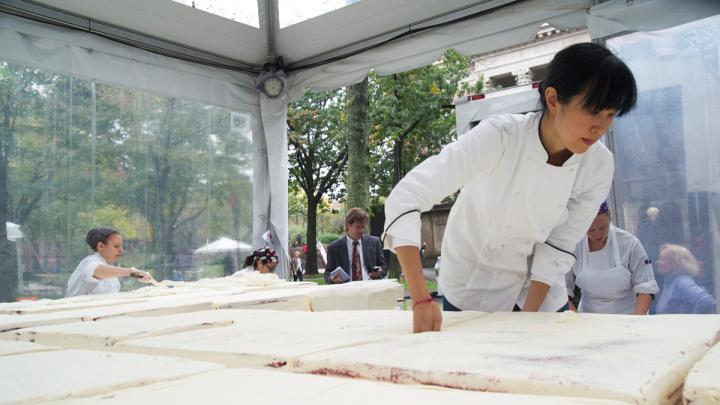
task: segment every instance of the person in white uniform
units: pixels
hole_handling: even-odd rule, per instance
[[[86,242],[95,253],[84,258],[78,265],[68,280],[66,297],[81,295],[115,293],[120,291],[119,277],[133,277],[144,283],[150,283],[154,281],[151,275],[147,272],[133,268],[120,267],[113,265],[121,258],[123,251],[123,242],[121,234],[115,228],[105,227],[90,229],[86,236]]]
[[[578,312],[646,315],[654,296],[660,291],[655,279],[651,262],[638,238],[628,232],[611,225],[611,214],[607,203],[603,202],[585,238],[577,246],[575,251],[576,261],[571,271],[567,275],[569,302],[570,309],[575,309],[573,301],[576,284],[581,290]]]
[[[524,114],[494,116],[481,122],[474,128],[416,167],[397,184],[386,201],[385,247],[396,252],[413,300],[413,332],[440,330],[442,319],[440,308],[431,298],[425,285],[419,256],[420,236],[420,214],[457,190],[461,190],[450,212],[442,243],[443,265],[439,280],[444,294],[444,310],[510,311],[518,304],[525,311],[557,311],[567,304],[565,276],[575,261],[573,251],[589,227],[600,204],[607,196],[613,176],[613,156],[599,141],[615,117],[631,110],[635,104],[637,91],[633,75],[625,64],[604,47],[590,43],[572,45],[559,52],[548,66],[547,76],[539,88],[542,112]]]

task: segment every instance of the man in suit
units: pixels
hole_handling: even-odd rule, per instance
[[[363,234],[370,219],[365,211],[359,208],[351,208],[345,216],[345,235],[329,244],[327,250],[327,263],[324,275],[327,284],[333,284],[342,283],[340,276],[330,276],[337,267],[341,267],[351,278],[345,281],[356,281],[372,279],[381,279],[387,277],[382,245],[380,239],[374,236]]]

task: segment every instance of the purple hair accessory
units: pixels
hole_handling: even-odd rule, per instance
[[[609,207],[607,203],[607,201],[603,201],[599,209],[598,214],[605,213],[606,213],[609,211]]]

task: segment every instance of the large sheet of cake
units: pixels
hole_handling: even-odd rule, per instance
[[[209,328],[222,327],[234,324],[238,320],[244,320],[243,311],[229,310],[210,310],[153,317],[151,321],[143,317],[118,317],[95,322],[78,322],[25,328],[0,334],[0,338],[31,342],[66,348],[81,348],[97,350],[104,350],[120,342],[132,339],[138,339]]]
[[[406,404],[421,405],[454,404],[519,405],[619,405],[623,403],[593,399],[549,397],[489,393],[448,389],[436,387],[389,384],[367,381],[242,369],[226,369],[200,374],[175,381],[158,383],[152,385],[117,391],[110,395],[60,402],[64,404],[120,404],[147,405],[168,404],[178,405],[215,404],[240,404],[285,405],[291,404],[332,405]]]
[[[175,379],[222,368],[219,364],[199,362],[167,357],[77,350],[65,350],[30,353],[0,357],[0,379],[2,386],[0,393],[0,401],[4,403],[22,403],[33,404],[43,401],[50,401],[73,397],[100,395],[126,388]]]
[[[340,284],[319,286],[311,289],[310,295],[312,310],[317,311],[352,310],[392,309],[397,307],[398,300],[403,298],[404,290],[402,285],[393,280],[368,280]]]
[[[212,299],[214,309],[252,309],[298,311],[311,311],[311,304],[309,292],[308,288],[284,288],[282,289],[277,289],[247,292],[240,295],[236,295],[216,297]]]
[[[287,370],[286,366],[299,357],[340,347],[350,347],[364,343],[410,335],[412,328],[412,313],[408,311],[387,310],[367,311],[290,312],[241,310],[231,326],[192,331],[144,339],[131,340],[115,345],[116,350],[140,353],[154,353],[198,360],[218,362],[233,367],[269,367]],[[477,311],[447,314],[446,324],[456,324],[486,315]]]
[[[146,299],[138,298],[123,297],[121,298],[116,298],[100,300],[87,300],[76,302],[58,302],[62,300],[48,300],[38,301],[37,304],[29,304],[14,306],[9,306],[0,308],[0,314],[25,315],[64,311],[82,309],[125,304],[142,302]]]
[[[358,377],[366,379],[414,384],[428,384],[465,389],[498,392],[604,398],[643,404],[673,404],[681,400],[683,382],[692,365],[717,341],[720,328],[720,315],[673,315],[647,317],[567,313],[497,313],[456,325],[445,324],[442,332],[434,332],[399,337],[390,341],[377,342],[309,355],[297,360],[292,367],[295,372]]]
[[[168,299],[157,299],[150,301],[88,308],[23,315],[0,315],[0,332],[6,332],[26,327],[83,321],[92,321],[121,316],[154,316],[213,309],[212,299],[198,299],[191,301],[182,301],[168,297]]]
[[[14,355],[18,354],[35,352],[52,350],[56,350],[59,348],[47,346],[36,343],[21,341],[10,341],[0,340],[0,356]],[[1,401],[1,395],[0,398]]]
[[[689,373],[685,382],[683,393],[684,400],[686,404],[701,405],[720,404],[720,345],[716,344],[713,348],[710,349],[700,361],[693,366]]]

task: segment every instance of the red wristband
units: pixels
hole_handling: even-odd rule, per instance
[[[428,297],[426,298],[413,303],[412,308],[412,310],[414,310],[416,306],[423,304],[432,302],[433,300],[433,298],[432,297]]]

